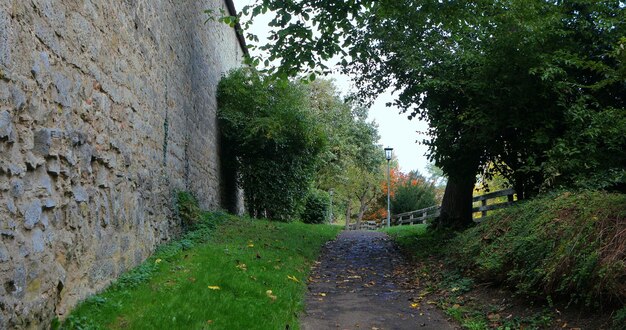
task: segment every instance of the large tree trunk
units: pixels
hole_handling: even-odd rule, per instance
[[[350,229],[349,225],[351,217],[351,200],[348,200],[346,208],[346,217],[345,230],[349,230]]]
[[[448,180],[442,202],[440,218],[437,222],[437,227],[441,228],[460,229],[464,229],[472,224],[472,206],[473,190],[476,179],[472,176],[461,178],[451,176]]]

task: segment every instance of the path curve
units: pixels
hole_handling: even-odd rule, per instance
[[[455,329],[455,326],[447,321],[445,316],[433,306],[410,306],[417,293],[412,290],[400,287],[399,283],[406,280],[403,269],[407,264],[401,253],[386,234],[372,231],[343,231],[336,240],[328,243],[323,249],[320,261],[316,263],[309,281],[309,290],[307,294],[305,312],[301,320],[302,329],[307,330],[336,329]]]

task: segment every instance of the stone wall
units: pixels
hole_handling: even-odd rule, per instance
[[[144,260],[157,245],[177,234],[179,226],[172,209],[174,190],[185,189],[197,194],[204,208],[217,208],[231,198],[223,192],[233,190],[220,165],[215,93],[217,83],[224,72],[240,65],[243,53],[233,29],[216,22],[205,22],[207,8],[227,8],[223,0],[10,0],[0,2],[0,328],[44,328],[55,315],[62,317],[80,300],[104,287],[118,275]]]

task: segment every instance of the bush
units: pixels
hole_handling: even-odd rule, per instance
[[[435,188],[432,184],[426,183],[426,181],[421,175],[411,172],[408,177],[399,182],[390,201],[392,214],[398,214],[413,211],[432,206],[437,204],[435,196]]]
[[[323,223],[327,220],[329,209],[330,196],[324,191],[316,189],[312,189],[307,197],[305,207],[303,213],[301,214],[301,218],[304,223],[313,224],[319,224]]]
[[[456,263],[474,271],[478,276],[491,281],[498,280],[513,286],[520,293],[538,296],[550,296],[568,298],[570,302],[588,305],[626,301],[626,195],[601,192],[588,192],[572,193],[567,192],[530,200],[501,211],[492,216],[479,225],[466,231],[455,238],[449,245]]]
[[[184,191],[180,191],[176,193],[176,203],[175,203],[177,212],[183,223],[184,228],[187,229],[196,225],[201,217],[202,211],[199,206],[198,200],[190,192]]]
[[[296,83],[269,79],[250,69],[243,69],[232,71],[220,81],[218,88],[218,115],[224,139],[225,152],[229,154],[229,159],[235,160],[233,166],[238,172],[238,185],[244,189],[246,205],[250,214],[255,217],[264,217],[285,220],[297,215],[305,202],[309,186],[313,179],[320,153],[326,145],[326,139],[319,124],[312,115],[306,90],[302,85]]]

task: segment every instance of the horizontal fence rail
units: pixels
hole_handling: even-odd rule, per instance
[[[480,202],[481,206],[472,208],[472,212],[481,212],[481,216],[479,219],[483,218],[487,215],[487,211],[499,209],[504,208],[510,206],[514,203],[514,198],[515,192],[513,188],[509,188],[511,189],[507,189],[485,194],[480,196],[473,197],[473,202]],[[507,197],[507,201],[499,203],[488,205],[487,201],[493,199],[505,196]]]
[[[474,221],[480,222],[486,216],[488,211],[504,208],[515,204],[515,190],[512,188],[484,194],[484,195],[473,197],[473,203],[480,202],[481,205],[472,208],[472,213],[481,212],[481,216]],[[418,210],[392,215],[390,225],[394,226],[421,224],[427,223],[428,220],[439,217],[441,207],[436,205]],[[359,229],[356,223],[351,224],[347,227],[351,230],[361,229],[362,230],[376,230],[385,227],[386,223],[386,218],[361,222]],[[493,204],[489,204],[488,201],[505,196],[507,197],[507,201]]]

